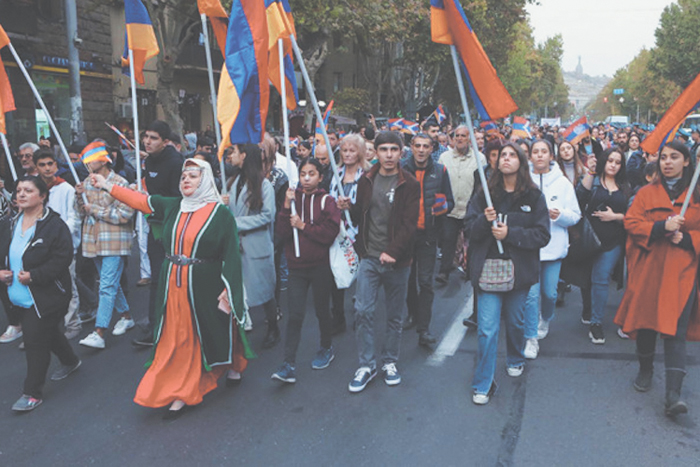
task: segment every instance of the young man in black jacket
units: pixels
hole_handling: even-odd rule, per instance
[[[159,195],[171,197],[180,197],[179,184],[184,158],[169,142],[172,132],[168,124],[162,121],[155,121],[146,129],[143,141],[144,148],[148,155],[144,162],[145,168],[144,174],[145,188],[149,195]],[[132,340],[134,344],[144,346],[153,346],[153,323],[155,319],[155,301],[159,282],[158,277],[166,254],[160,238],[162,231],[162,220],[151,217],[149,221],[150,232],[149,230],[147,249],[152,277],[150,284],[149,311],[149,322],[147,330],[143,337]]]
[[[412,138],[411,145],[412,157],[403,161],[403,168],[417,178],[421,186],[420,206],[413,257],[407,292],[408,318],[404,330],[416,326],[420,346],[430,347],[436,343],[435,337],[430,334],[429,329],[432,313],[432,306],[434,297],[433,284],[437,246],[442,217],[452,210],[454,203],[450,181],[446,168],[441,164],[434,162],[431,157],[432,141],[428,135],[420,133]]]

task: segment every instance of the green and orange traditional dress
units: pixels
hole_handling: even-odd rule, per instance
[[[163,244],[167,256],[160,272],[157,293],[156,323],[154,323],[154,353],[146,365],[148,369],[138,387],[134,401],[143,406],[156,408],[166,406],[176,400],[182,400],[188,405],[200,404],[204,395],[216,388],[218,379],[228,368],[242,373],[252,355],[241,325],[244,315],[244,305],[239,241],[234,217],[223,204],[212,202],[193,212],[181,212],[180,199],[146,195],[115,185],[111,192],[113,197],[142,212],[155,215],[163,221]],[[225,288],[233,311],[229,314],[218,308],[218,297]],[[171,258],[177,255],[203,260],[199,264],[177,265]]]

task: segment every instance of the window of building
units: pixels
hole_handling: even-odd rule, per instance
[[[334,74],[333,87],[333,91],[336,92],[340,91],[342,88],[342,72],[335,72]]]
[[[48,21],[55,22],[63,22],[64,18],[64,9],[63,0],[37,0],[37,8],[39,16],[43,19]]]

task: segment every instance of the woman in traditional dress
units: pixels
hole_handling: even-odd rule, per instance
[[[160,273],[154,334],[154,354],[147,364],[148,369],[137,390],[134,401],[143,406],[156,408],[171,405],[163,418],[174,418],[181,415],[185,407],[200,404],[204,395],[217,387],[217,379],[228,369],[227,378],[235,383],[253,355],[249,347],[242,327],[244,308],[241,266],[237,228],[233,215],[221,202],[209,163],[194,159],[188,159],[184,162],[180,185],[182,199],[159,196],[148,196],[126,188],[109,184],[100,175],[91,175],[93,185],[107,191],[115,198],[146,214],[151,214],[163,220],[163,244],[167,254]]]
[[[672,142],[662,147],[656,180],[639,190],[623,221],[628,234],[627,242],[628,284],[614,322],[635,340],[640,369],[633,386],[638,392],[646,392],[652,387],[653,365],[657,336],[661,335],[664,342],[666,389],[665,412],[670,417],[687,412],[688,408],[680,397],[682,382],[686,373],[686,340],[700,341],[700,316],[698,312],[698,261],[700,249],[700,194],[697,189],[690,193],[689,188],[692,175],[690,150],[681,142]],[[682,205],[688,196],[692,197],[684,216],[680,215]]]

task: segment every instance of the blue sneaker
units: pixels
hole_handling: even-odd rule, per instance
[[[279,370],[271,376],[271,379],[276,379],[283,382],[292,384],[296,382],[295,368],[288,363],[285,362]]]
[[[328,367],[334,358],[334,354],[332,346],[327,349],[322,348],[318,351],[316,356],[312,363],[312,369],[324,369]]]
[[[382,371],[384,374],[384,379],[386,384],[390,386],[398,385],[401,381],[401,377],[396,367],[395,363],[387,363],[382,367]]]
[[[355,393],[360,392],[365,389],[366,385],[375,377],[377,373],[376,369],[372,369],[368,367],[360,367],[356,372],[353,380],[349,384],[348,388],[350,392]]]

